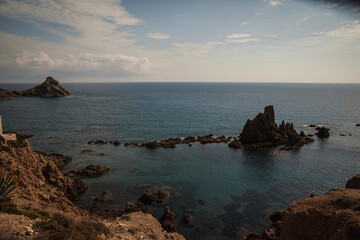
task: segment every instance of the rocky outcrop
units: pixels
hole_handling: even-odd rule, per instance
[[[26,90],[18,91],[0,89],[0,100],[5,100],[9,99],[13,97],[42,97],[46,98],[53,97],[58,97],[69,96],[70,94],[69,92],[65,90],[62,86],[60,86],[58,81],[53,78],[49,76],[46,79],[42,84]]]
[[[108,167],[99,165],[98,165],[91,164],[86,167],[82,169],[70,171],[64,175],[72,178],[77,177],[98,177],[102,175],[110,170]]]
[[[330,239],[337,240],[351,240],[360,239],[360,189],[345,188],[347,189],[333,189],[324,195],[313,196],[299,201],[293,204],[283,212],[271,216],[272,224],[270,228],[258,234],[253,233],[244,238],[246,240],[255,240],[276,239],[285,240],[289,239],[296,240],[301,240],[305,239],[314,240]],[[348,181],[347,186],[354,183],[357,188],[358,175]]]
[[[166,185],[158,189],[154,188],[149,188],[143,193],[139,199],[143,204],[151,205],[154,201],[155,202],[159,204],[163,203],[170,195],[169,190]]]
[[[357,189],[359,189],[360,191],[360,174],[357,174],[357,175],[349,179],[346,184],[346,188]]]
[[[170,138],[143,143],[126,143],[123,145],[127,147],[132,146],[139,147],[143,147],[151,149],[156,149],[161,147],[164,148],[176,148],[176,145],[181,144],[188,144],[188,146],[191,146],[191,143],[197,142],[202,144],[219,143],[226,143],[230,141],[231,137],[221,136],[217,137],[212,134],[208,134],[210,135],[198,136],[199,137],[190,136],[183,138]]]
[[[313,140],[305,135],[301,136],[295,131],[292,123],[285,123],[284,121],[278,126],[275,121],[275,116],[274,109],[272,105],[265,107],[264,113],[260,113],[252,120],[248,119],[246,123],[240,136],[240,140],[242,144],[254,147],[275,146],[273,145],[287,144],[282,150],[297,150],[302,146],[309,143],[313,142]]]
[[[329,132],[330,129],[323,127],[320,128],[320,127],[315,130],[318,130],[318,133],[316,135],[320,138],[329,138],[330,135]]]
[[[71,156],[67,156],[60,154],[56,153],[52,153],[48,154],[43,152],[38,151],[34,151],[37,153],[43,156],[46,160],[54,162],[56,166],[60,169],[63,167],[72,160],[72,158]]]
[[[55,209],[58,211],[62,211],[82,214],[82,210],[76,207],[72,201],[74,200],[87,189],[87,185],[79,179],[73,179],[63,175],[56,164],[51,160],[59,157],[55,154],[51,154],[47,155],[33,151],[27,140],[19,138],[16,143],[8,148],[3,148],[0,152],[0,164],[1,170],[12,176],[17,185],[16,190],[16,194],[14,198],[14,202],[18,207],[27,208],[43,211],[46,209]]]
[[[119,146],[121,143],[121,142],[117,140],[115,141],[109,141],[97,140],[95,141],[89,141],[88,144],[95,145],[101,145],[110,144],[115,146]]]
[[[125,208],[124,213],[125,211],[125,215],[126,214],[134,212],[141,212],[145,211],[147,207],[144,204],[140,203],[127,202]]]
[[[162,226],[166,231],[171,232],[177,232],[176,214],[170,211],[169,207],[165,207],[164,210],[164,212],[161,218],[160,222]]]
[[[240,149],[241,148],[241,144],[238,140],[235,140],[231,141],[228,145],[229,148]]]
[[[357,127],[360,127],[360,123],[358,123],[354,125]]]

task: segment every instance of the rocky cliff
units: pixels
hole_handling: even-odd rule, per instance
[[[49,154],[33,151],[27,140],[23,138],[19,138],[15,141],[8,142],[6,146],[0,143],[0,173],[4,172],[13,179],[16,184],[15,195],[12,200],[18,209],[11,208],[10,214],[6,204],[0,202],[0,239],[114,239],[163,239],[186,240],[179,233],[168,233],[152,215],[139,212],[126,214],[116,218],[104,218],[91,214],[75,205],[73,201],[87,189],[87,184],[75,177],[69,177],[62,174],[59,168],[69,161],[70,157],[57,154]],[[64,237],[70,234],[72,238]],[[34,216],[38,219],[33,220]]]
[[[62,86],[60,86],[58,81],[53,78],[49,76],[46,79],[43,83],[39,85],[29,89],[20,91],[8,90],[0,89],[0,100],[5,100],[9,99],[13,97],[47,97],[45,98],[52,97],[56,97],[69,96],[70,94],[69,92],[65,90]]]
[[[244,238],[246,240],[297,240],[321,240],[325,239],[334,240],[360,240],[360,176],[359,174],[348,181],[346,189],[333,189],[324,195],[314,196],[300,200],[289,207],[282,213],[278,213],[270,218],[273,222],[270,228],[258,234],[253,233]]]

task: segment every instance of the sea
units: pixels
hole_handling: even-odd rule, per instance
[[[73,94],[69,97],[51,98],[16,98],[0,102],[0,111],[4,130],[35,135],[29,141],[34,150],[59,153],[72,156],[72,161],[62,169],[64,173],[71,170],[82,168],[90,164],[98,164],[108,166],[111,170],[102,177],[83,179],[90,186],[77,203],[86,208],[94,207],[95,198],[106,191],[108,200],[97,207],[108,213],[121,212],[128,201],[136,202],[148,187],[161,187],[169,190],[171,196],[163,203],[150,205],[147,211],[159,219],[166,205],[177,215],[178,231],[188,239],[241,239],[246,233],[260,231],[270,225],[268,215],[274,211],[284,209],[290,204],[311,194],[324,194],[331,188],[343,188],[349,178],[360,172],[360,127],[355,126],[360,120],[360,84],[246,83],[63,83],[62,86]],[[324,125],[330,129],[330,139],[320,139],[314,136],[315,142],[296,151],[284,152],[275,147],[254,150],[230,149],[226,143],[210,144],[177,145],[174,149],[151,149],[123,146],[127,142],[144,142],[174,137],[200,136],[209,134],[231,136],[241,132],[246,121],[254,117],[268,105],[273,105],[277,124],[284,120],[293,123],[296,130],[311,134],[317,132],[307,126],[311,124]],[[36,84],[0,84],[0,88],[17,90],[30,88]],[[110,141],[121,140],[121,146],[105,145],[89,145],[87,141],[98,140]],[[184,224],[182,215],[186,212],[193,216],[194,224],[190,227]],[[93,154],[81,154],[84,149],[91,149]]]

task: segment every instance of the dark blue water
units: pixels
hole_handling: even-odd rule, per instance
[[[0,102],[0,113],[2,117],[4,130],[35,134],[29,141],[35,150],[63,153],[72,156],[73,160],[63,171],[83,167],[91,163],[106,165],[112,170],[102,178],[86,179],[90,187],[80,201],[87,207],[93,202],[93,198],[105,190],[111,192],[115,202],[105,207],[110,210],[121,209],[127,201],[135,201],[147,188],[136,186],[146,183],[152,186],[165,186],[171,189],[171,198],[162,206],[153,205],[148,211],[159,218],[164,205],[168,205],[178,215],[179,231],[189,239],[235,239],[249,231],[259,231],[270,223],[266,216],[275,209],[281,209],[298,199],[309,196],[311,192],[321,194],[332,188],[343,187],[347,179],[360,172],[360,128],[354,125],[360,122],[360,85],[336,84],[260,84],[238,83],[119,83],[85,84],[62,84],[73,95],[69,97],[49,99],[37,98],[15,98],[9,101]],[[173,149],[159,149],[155,150],[108,146],[88,146],[87,141],[99,139],[125,142],[146,141],[171,137],[181,137],[203,135],[212,133],[216,135],[230,135],[240,132],[247,119],[252,118],[266,106],[274,105],[278,124],[283,120],[293,122],[296,130],[314,133],[304,124],[324,124],[331,128],[331,137],[327,140],[318,140],[296,152],[278,152],[275,147],[254,151],[230,150],[226,144],[195,145],[180,145]],[[183,211],[191,212],[195,219],[195,226],[190,229],[182,224]],[[0,84],[0,88],[11,89],[24,89],[34,85],[18,84]],[[91,149],[97,153],[105,153],[104,157],[80,154],[83,149]],[[353,136],[339,136],[343,133],[351,133]],[[206,205],[199,204],[199,200],[206,200]]]

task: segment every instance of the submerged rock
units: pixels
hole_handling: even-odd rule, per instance
[[[186,226],[192,227],[194,224],[194,217],[188,213],[184,213],[183,216],[183,221]]]

